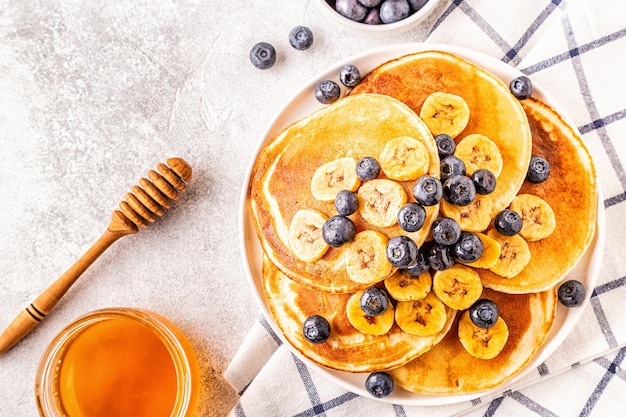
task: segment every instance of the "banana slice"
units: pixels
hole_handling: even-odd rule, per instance
[[[466,175],[471,176],[473,172],[479,169],[486,169],[492,172],[496,178],[500,175],[503,167],[503,161],[502,156],[495,142],[483,135],[479,134],[470,134],[462,139],[457,145],[454,154],[465,163],[466,169]]]
[[[399,181],[414,180],[426,174],[430,165],[430,159],[428,150],[424,144],[415,138],[408,136],[401,136],[388,141],[383,150],[379,156],[379,162],[383,171],[388,178]]]
[[[470,307],[476,301],[480,298],[483,288],[479,274],[473,269],[467,266],[456,264],[445,270],[436,272],[433,277],[433,291],[446,306],[458,310],[464,310]]]
[[[446,321],[446,308],[443,302],[433,293],[429,292],[426,297],[420,300],[408,301],[399,301],[396,306],[395,315],[395,320],[399,327],[407,333],[420,336],[430,336],[438,333],[444,328]]]
[[[546,201],[535,195],[531,194],[518,194],[511,203],[510,209],[515,211],[521,215],[523,225],[520,234],[528,241],[537,241],[546,238],[552,234],[556,226],[556,220],[554,212],[551,207]]]
[[[488,269],[495,265],[499,258],[501,254],[501,249],[500,244],[496,240],[489,236],[483,233],[475,233],[479,238],[483,244],[483,252],[479,259],[474,262],[470,263],[463,263],[470,266],[476,268]],[[459,260],[458,262],[463,262]]]
[[[490,229],[487,233],[487,235],[497,241],[500,245],[501,249],[501,253],[497,262],[489,269],[496,274],[504,278],[512,278],[519,274],[526,266],[530,262],[531,256],[530,250],[528,244],[524,238],[518,234],[511,236],[505,236],[501,234],[495,229]]]
[[[454,138],[460,134],[465,128],[469,122],[470,112],[468,105],[462,97],[453,94],[442,92],[435,92],[428,96],[422,106],[419,115],[426,124],[434,136],[443,133],[447,134]]]
[[[322,228],[327,219],[326,215],[316,210],[310,209],[301,209],[296,212],[291,222],[288,234],[288,239],[289,247],[293,254],[299,259],[305,262],[313,262],[321,258],[327,251],[329,247],[322,237]]]
[[[359,211],[362,217],[369,223],[378,227],[386,227],[391,226],[397,223],[397,217],[399,209],[407,202],[408,197],[403,187],[397,182],[387,179],[376,179],[365,182],[360,188],[357,193],[359,201]]]
[[[356,159],[348,157],[331,161],[324,164],[317,169],[314,174],[311,181],[311,192],[316,199],[322,201],[333,201],[339,191],[344,190],[357,191],[361,181],[356,174]]]
[[[432,278],[430,272],[426,271],[417,276],[413,276],[403,269],[399,269],[391,276],[383,281],[387,291],[391,297],[398,301],[411,301],[424,299],[431,290],[432,286]]]
[[[346,308],[347,317],[352,326],[363,333],[371,335],[383,335],[389,332],[394,322],[394,309],[391,303],[388,304],[387,310],[379,316],[369,316],[363,311],[360,305],[360,299],[364,292],[363,289],[353,294],[348,301]]]
[[[470,355],[480,359],[492,359],[498,355],[503,349],[508,339],[509,331],[505,321],[500,316],[494,325],[488,328],[482,328],[475,325],[470,318],[469,311],[465,311],[460,318],[458,325],[458,336],[462,345]]]
[[[388,277],[392,272],[392,266],[387,259],[386,254],[386,246],[388,241],[388,237],[382,233],[372,230],[366,230],[356,234],[353,240],[349,245],[347,251],[346,267],[350,279],[356,282],[366,284],[374,284]]]
[[[450,204],[444,199],[442,199],[440,207],[443,216],[452,218],[458,222],[462,230],[472,232],[481,232],[485,230],[491,222],[491,215],[493,204],[492,199],[487,196],[477,194],[474,200],[469,204],[465,206],[461,206]]]

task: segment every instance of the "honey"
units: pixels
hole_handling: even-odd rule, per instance
[[[140,310],[100,310],[78,320],[62,332],[49,347],[38,372],[36,391],[41,416],[96,417],[182,417],[191,415],[196,401],[199,374],[195,357],[187,340],[181,332],[165,319],[153,313]]]

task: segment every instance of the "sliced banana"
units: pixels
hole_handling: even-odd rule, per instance
[[[464,310],[470,307],[473,303],[479,299],[483,291],[482,283],[479,274],[472,268],[460,264],[456,264],[445,270],[436,272],[433,277],[433,291],[445,305],[456,310]]]
[[[316,199],[322,201],[333,201],[339,191],[344,190],[357,191],[361,181],[356,174],[356,161],[354,158],[346,157],[325,163],[316,170],[311,181],[311,192]]]
[[[530,262],[531,256],[530,250],[528,244],[524,238],[518,234],[511,236],[505,236],[501,234],[495,229],[490,229],[486,234],[495,240],[500,244],[501,252],[500,256],[495,264],[489,268],[494,273],[504,278],[512,278],[519,274],[526,266]]]
[[[438,333],[444,328],[447,318],[446,308],[443,302],[433,293],[429,292],[426,297],[420,300],[408,301],[399,301],[396,306],[395,315],[395,320],[399,327],[407,333],[420,336],[430,336]]]
[[[430,272],[426,271],[417,276],[413,276],[403,269],[399,269],[391,276],[383,281],[387,291],[392,298],[398,301],[411,301],[424,299],[431,290],[432,286],[432,278]]]
[[[361,307],[360,302],[361,297],[364,291],[360,290],[353,294],[348,301],[346,308],[346,312],[349,322],[358,330],[363,333],[371,335],[383,335],[389,332],[394,322],[394,309],[391,303],[388,304],[387,310],[379,316],[370,316],[365,313]]]
[[[483,244],[483,252],[479,259],[471,263],[466,263],[466,265],[476,268],[488,269],[495,265],[499,258],[501,253],[501,249],[500,244],[496,240],[489,236],[483,233],[475,233],[479,238]]]
[[[356,234],[353,240],[348,246],[346,264],[347,272],[351,280],[364,284],[374,284],[388,277],[392,272],[392,266],[388,261],[386,255],[386,249],[388,237],[382,233],[372,230],[366,230]]]
[[[399,209],[407,202],[408,197],[403,187],[397,182],[387,179],[376,179],[366,182],[359,188],[357,194],[359,201],[359,211],[362,217],[369,223],[378,227],[386,227],[391,226],[397,223],[397,217]]]
[[[518,194],[511,203],[510,209],[519,213],[522,218],[523,225],[520,234],[528,241],[537,241],[546,238],[552,234],[556,227],[556,218],[554,212],[551,207],[546,201],[535,195],[531,194]]]
[[[442,199],[440,207],[443,216],[452,218],[458,222],[462,230],[472,232],[481,232],[487,229],[492,220],[491,215],[493,204],[492,199],[487,196],[477,194],[474,200],[469,204],[465,206],[460,206],[449,203],[444,199]]]
[[[500,175],[503,167],[503,159],[496,143],[487,137],[481,134],[470,134],[462,139],[457,145],[454,154],[465,163],[466,169],[466,175],[471,176],[473,172],[479,169],[486,169],[492,172],[496,178]]]
[[[470,110],[465,100],[461,97],[453,94],[442,92],[435,92],[428,96],[422,106],[419,115],[426,124],[434,136],[443,133],[447,134],[454,138],[460,134],[468,124],[470,116]]]
[[[383,150],[379,156],[379,161],[382,170],[388,178],[399,181],[414,180],[426,174],[430,165],[430,159],[428,150],[424,144],[415,138],[408,136],[401,136],[388,141]]]
[[[313,262],[321,258],[327,251],[329,247],[322,237],[322,228],[327,219],[326,215],[316,210],[310,209],[301,209],[296,212],[291,222],[288,235],[289,248],[297,258],[305,262]]]
[[[505,346],[508,339],[509,331],[505,321],[500,316],[494,325],[488,328],[482,328],[475,325],[470,318],[469,311],[464,311],[460,319],[458,325],[458,336],[462,345],[470,355],[480,359],[493,359],[502,351]]]

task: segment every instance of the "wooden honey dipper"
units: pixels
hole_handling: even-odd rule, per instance
[[[146,228],[149,222],[154,222],[157,216],[162,216],[167,208],[171,208],[170,200],[178,200],[178,193],[186,190],[186,183],[192,179],[192,170],[190,165],[181,158],[169,158],[166,165],[160,162],[157,166],[158,172],[152,169],[148,173],[149,179],[141,178],[138,185],[132,186],[132,192],[125,195],[126,200],[122,200],[119,205],[120,210],[113,210],[112,220],[103,234],[69,269],[43,292],[10,323],[0,336],[0,353],[4,352],[13,346],[23,338],[44,319],[61,298],[89,266],[117,240],[127,235],[138,233],[138,227]]]

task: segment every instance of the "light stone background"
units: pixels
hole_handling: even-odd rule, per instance
[[[171,156],[181,156],[193,166],[194,176],[187,192],[164,217],[150,227],[115,243],[82,277],[40,327],[0,359],[0,416],[37,416],[33,382],[41,354],[57,332],[79,316],[98,308],[117,306],[147,308],[168,317],[186,333],[199,356],[203,383],[198,416],[226,416],[238,398],[221,376],[254,321],[261,315],[246,281],[238,241],[239,198],[247,167],[263,130],[289,97],[301,86],[325,68],[356,53],[388,44],[422,40],[427,35],[422,27],[401,35],[378,39],[356,35],[335,26],[314,1],[256,0],[243,2],[208,0],[92,0],[0,0],[0,325],[2,329],[45,288],[79,258],[107,227],[113,208],[147,171]],[[279,53],[275,66],[265,72],[252,67],[247,54],[257,41],[272,42]],[[298,52],[288,44],[289,29],[300,24],[308,25],[316,35],[313,48]],[[446,4],[440,4],[433,15],[439,15]]]

